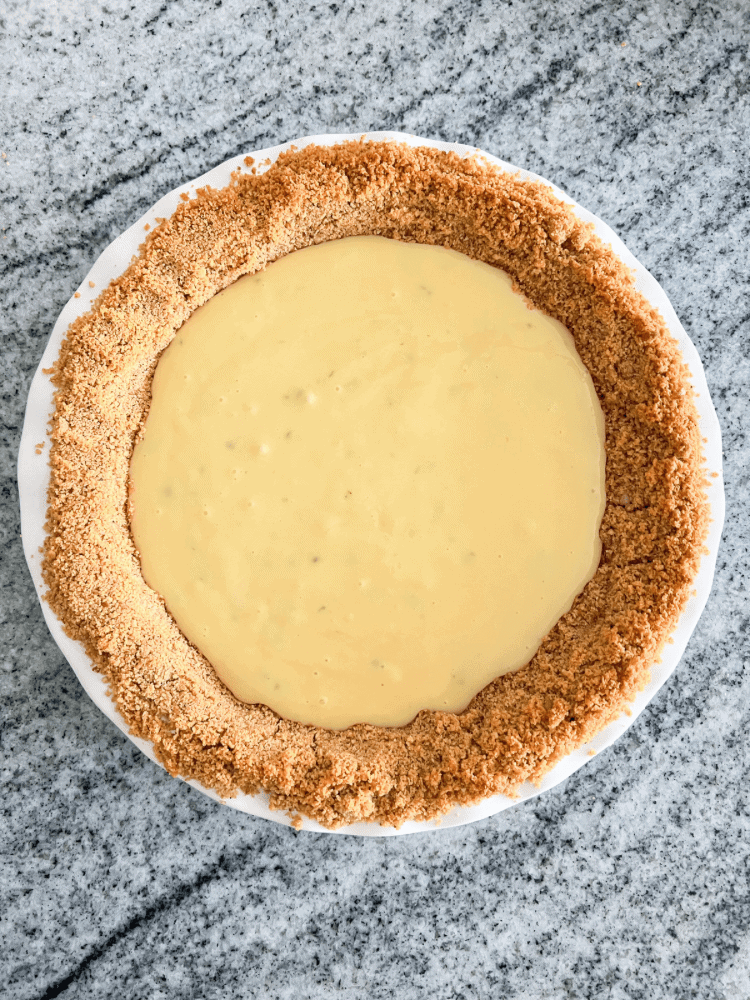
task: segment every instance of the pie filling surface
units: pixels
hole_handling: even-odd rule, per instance
[[[593,385],[564,326],[529,305],[501,270],[443,248],[361,235],[302,249],[231,285],[191,315],[158,362],[145,432],[132,457],[132,528],[146,580],[161,596],[186,637],[202,651],[230,690],[245,702],[262,702],[286,718],[338,730],[359,722],[401,727],[425,708],[459,712],[493,679],[526,663],[593,574],[600,558],[599,526],[604,504],[604,421]]]
[[[624,711],[647,680],[692,591],[709,522],[701,439],[689,372],[663,319],[635,289],[632,273],[547,186],[521,179],[475,158],[385,141],[288,150],[264,173],[252,161],[222,190],[203,189],[151,232],[127,269],[69,329],[53,373],[57,396],[51,426],[49,506],[43,565],[48,600],[71,636],[82,641],[132,732],[149,740],[169,772],[199,780],[224,795],[265,790],[272,806],[334,826],[366,819],[391,824],[427,818],[537,779]],[[440,708],[441,691],[402,726],[358,722],[344,729],[298,721],[266,692],[234,693],[217,651],[180,624],[180,594],[147,582],[152,545],[142,540],[144,566],[130,526],[148,490],[130,474],[134,446],[150,447],[149,407],[158,418],[160,373],[187,358],[191,324],[255,283],[259,296],[274,272],[329,252],[348,237],[369,236],[455,251],[460,268],[481,260],[502,285],[504,271],[537,310],[565,326],[596,391],[604,420],[605,500],[599,531],[602,552],[595,572],[565,611],[597,559],[591,547],[556,609],[549,603],[547,632],[515,640],[536,650],[526,665],[492,677],[479,691]],[[228,523],[223,532],[245,556],[213,563],[228,599],[206,604],[208,634],[237,633],[243,620],[254,666],[268,653],[295,666],[303,650],[311,704],[330,697],[339,656],[355,660],[374,693],[400,687],[397,671],[414,665],[429,676],[431,642],[472,618],[461,588],[493,589],[500,617],[506,611],[502,580],[488,567],[522,538],[543,569],[536,595],[549,594],[544,533],[534,504],[553,495],[546,477],[560,456],[533,457],[530,474],[504,472],[518,435],[539,422],[546,448],[556,423],[541,405],[502,439],[499,399],[518,407],[507,366],[549,382],[557,406],[564,390],[553,372],[578,362],[553,350],[518,351],[512,333],[477,329],[455,350],[445,322],[461,281],[432,291],[445,304],[434,329],[411,335],[415,363],[407,362],[376,322],[367,329],[368,346],[345,359],[329,326],[304,337],[299,323],[295,352],[246,326],[247,354],[217,362],[210,329],[192,377],[205,402],[180,481],[201,515],[192,530],[156,491],[150,502],[155,522],[177,527],[177,547],[194,533],[211,559],[217,498],[193,480],[198,459],[224,478]],[[509,636],[482,604],[457,656],[461,668]],[[371,627],[367,657],[350,648],[347,622],[366,607],[386,628]],[[389,608],[413,615],[437,600],[445,613],[421,630],[388,617]],[[387,640],[403,627],[424,646],[404,658]],[[293,579],[301,586],[286,593],[281,623],[267,587]],[[188,573],[175,569],[176,589],[206,572],[187,551]],[[329,609],[333,584],[320,583],[338,560],[342,586]],[[427,597],[438,575],[458,596]],[[516,497],[515,531],[496,513]],[[358,439],[361,411],[369,411],[369,440]],[[212,429],[217,414],[228,415],[232,433]],[[470,418],[483,448],[457,426]],[[354,542],[361,525],[368,526],[368,547]],[[286,574],[280,553],[301,561]],[[251,380],[239,394],[231,390],[237,377]],[[598,512],[583,532],[592,544]],[[320,631],[298,638],[312,618]],[[572,507],[584,474],[573,476]],[[377,443],[381,471],[369,467]],[[193,389],[182,370],[185,404]],[[294,368],[300,348],[310,367]],[[350,557],[374,567],[361,573]],[[506,393],[487,388],[505,379]],[[368,318],[358,301],[358,322]]]

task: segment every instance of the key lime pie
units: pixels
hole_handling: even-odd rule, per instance
[[[335,826],[366,819],[391,824],[430,817],[536,779],[628,707],[671,633],[692,587],[708,526],[701,444],[688,372],[660,316],[635,291],[629,270],[543,185],[516,178],[478,160],[392,142],[347,143],[288,151],[262,175],[239,173],[225,190],[204,189],[149,235],[138,257],[68,332],[57,366],[45,572],[49,600],[71,635],[83,642],[133,733],[150,740],[166,768],[229,795],[267,790],[273,806]]]

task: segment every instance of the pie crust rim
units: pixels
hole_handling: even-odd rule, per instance
[[[571,749],[623,710],[647,677],[648,664],[631,662],[617,682],[617,699],[590,705],[586,719],[578,719],[575,741],[555,739],[550,735],[562,725],[555,718],[555,702],[526,706],[525,711],[531,725],[547,729],[547,741],[530,739],[526,755],[537,758],[535,762],[529,760],[519,769],[517,752],[515,768],[501,776],[498,772],[483,775],[478,783],[475,775],[468,777],[456,771],[456,754],[443,770],[434,794],[429,794],[429,776],[426,769],[415,785],[422,789],[422,795],[409,796],[409,783],[392,783],[386,790],[381,768],[366,781],[351,769],[351,746],[342,751],[337,760],[328,761],[326,774],[318,782],[316,795],[299,791],[299,783],[289,777],[301,767],[309,773],[310,764],[299,760],[306,748],[299,745],[281,756],[274,767],[267,768],[264,777],[273,805],[313,816],[325,825],[333,826],[362,819],[378,819],[382,822],[398,824],[409,818],[424,819],[438,815],[457,802],[471,802],[502,791],[512,793],[525,778],[538,778]],[[114,676],[112,665],[113,654],[102,641],[101,627],[94,646],[90,635],[83,634],[64,581],[63,562],[54,541],[56,537],[54,492],[57,487],[53,481],[49,543],[45,550],[45,578],[49,587],[48,599],[65,621],[69,632],[86,643],[90,653],[111,684],[113,694],[135,734],[152,738],[161,760],[172,772],[195,777],[224,794],[230,793],[236,786],[252,792],[261,787],[238,776],[237,751],[226,737],[218,744],[206,743],[206,726],[196,738],[195,717],[188,719],[179,713],[184,707],[179,698],[170,700],[168,720],[151,714],[134,715],[132,699],[135,687],[141,700],[153,706],[153,692],[144,694],[144,676],[139,676],[135,682],[132,674]],[[547,227],[545,241],[563,248],[569,243],[569,251],[607,271],[605,275],[594,275],[594,279],[607,285],[607,294],[619,302],[618,308],[634,308],[641,325],[653,342],[649,349],[662,351],[660,357],[669,361],[669,375],[684,392],[681,413],[686,414],[692,405],[687,374],[662,323],[654,315],[650,307],[645,308],[628,286],[629,277],[613,255],[600,251],[586,258],[586,248],[596,249],[597,240],[586,234],[586,227],[577,222],[570,211],[552,203],[548,188],[522,182],[521,195],[528,194],[533,204],[526,209],[537,213]],[[691,555],[683,564],[685,577],[673,594],[678,606],[683,607],[687,588],[696,568],[707,524],[707,506],[705,500],[701,450],[693,414],[693,429],[685,432],[691,442],[692,454],[688,463],[692,486],[692,540]],[[57,368],[58,410],[53,422],[53,479],[60,476],[60,462],[76,430],[65,417],[64,364]],[[185,747],[199,738],[204,752],[218,751],[214,756],[236,752],[231,768],[233,780],[228,781],[225,763],[207,771]],[[359,147],[358,157],[401,156],[413,159],[415,153],[408,150],[399,155],[397,145],[382,146],[370,143]],[[452,173],[447,182],[453,183],[459,174],[471,185],[485,168],[481,164],[452,164]],[[433,722],[447,732],[454,731],[457,721],[461,730],[464,721],[439,713],[422,713],[434,717]],[[110,288],[96,301],[95,310],[100,315],[112,307]],[[175,226],[192,208],[187,203],[165,226]],[[655,653],[668,636],[669,628],[650,647]],[[304,151],[282,160],[285,166],[293,165],[294,156],[305,155]],[[199,287],[190,291],[197,306],[201,293]],[[332,155],[330,149],[322,149],[321,155],[325,161]],[[378,727],[354,727],[358,730],[374,730]],[[147,245],[154,246],[155,234],[149,238]],[[669,621],[679,616],[676,610]],[[455,749],[455,742],[445,741]],[[525,667],[517,676],[530,669]],[[451,783],[451,773],[457,779]],[[185,732],[191,733],[186,742]],[[210,200],[211,194],[201,196]]]

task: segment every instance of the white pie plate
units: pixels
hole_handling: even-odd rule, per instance
[[[692,374],[710,482],[708,490],[712,516],[706,553],[695,581],[695,589],[660,660],[653,665],[650,683],[636,698],[629,715],[624,715],[598,733],[593,740],[568,755],[546,775],[538,786],[526,783],[515,800],[499,794],[472,806],[456,807],[437,820],[405,823],[398,829],[367,823],[357,823],[331,831],[304,817],[302,830],[364,836],[394,836],[459,826],[483,819],[555,787],[622,735],[649,703],[676,668],[705,605],[711,589],[724,515],[724,498],[720,426],[710,396],[701,361],[662,288],[605,223],[575,203],[569,196],[546,180],[469,146],[424,139],[398,132],[373,132],[364,134],[366,139],[395,141],[453,151],[467,157],[478,155],[505,170],[549,185],[557,196],[572,206],[578,217],[593,224],[597,233],[636,274],[636,288],[660,311],[679,346]],[[30,387],[18,461],[18,470],[23,548],[49,630],[91,699],[145,755],[158,764],[151,743],[132,735],[106,691],[103,677],[96,672],[82,645],[65,635],[62,624],[43,598],[44,587],[40,570],[40,549],[45,538],[46,496],[49,477],[49,418],[53,409],[53,387],[43,369],[52,367],[70,322],[85,313],[104,287],[125,270],[145,236],[144,226],[156,227],[158,218],[169,217],[180,202],[180,195],[207,185],[218,188],[228,185],[233,171],[244,170],[246,153],[231,158],[195,180],[167,194],[102,253],[78,289],[79,298],[71,297],[59,316]],[[267,794],[241,795],[222,801],[217,793],[192,780],[187,783],[212,798],[240,811],[285,825],[292,825],[286,813],[269,809]],[[252,153],[257,171],[261,172],[291,145],[301,148],[312,143],[330,145],[364,137],[361,133],[311,136]],[[36,444],[45,442],[40,456]]]

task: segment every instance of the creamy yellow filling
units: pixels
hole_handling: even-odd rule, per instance
[[[133,531],[146,580],[163,598],[185,636],[204,653],[228,688],[243,701],[264,703],[286,718],[336,729],[363,722],[392,726],[404,725],[421,709],[461,710],[488,681],[529,661],[542,639],[593,575],[601,555],[598,533],[604,505],[604,421],[592,383],[564,326],[528,305],[503,272],[447,249],[357,236],[297,251],[216,295],[186,322],[158,362],[145,434],[132,455]]]

